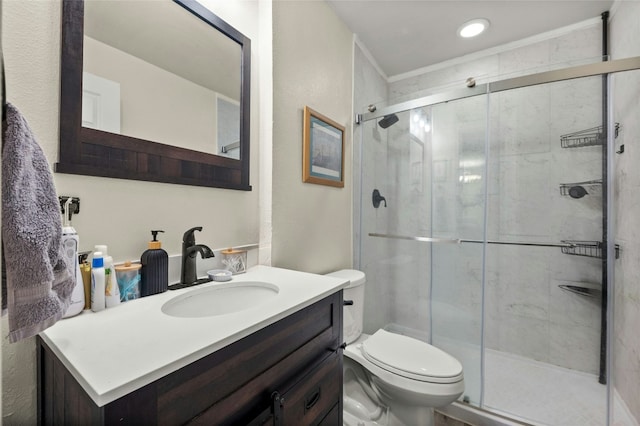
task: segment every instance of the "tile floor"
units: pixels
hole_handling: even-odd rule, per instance
[[[562,426],[601,426],[606,424],[606,386],[599,384],[595,375],[559,367],[499,351],[487,350],[485,360],[485,389],[484,402],[485,408],[518,420],[537,425]],[[614,426],[638,426],[637,422],[627,413],[624,404],[616,396],[614,404]]]

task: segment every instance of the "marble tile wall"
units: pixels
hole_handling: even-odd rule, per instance
[[[423,176],[412,176],[412,164],[422,171],[428,154],[424,149],[416,151],[409,136],[410,113],[400,113],[398,122],[387,129],[381,129],[374,120],[362,124],[363,144],[367,144],[363,158],[363,183],[361,223],[361,232],[363,236],[361,269],[367,274],[365,317],[365,331],[370,333],[388,324],[399,324],[424,334],[428,333],[429,319],[429,288],[428,284],[429,258],[428,246],[416,242],[368,237],[371,232],[405,235],[422,235],[428,227],[429,199],[420,195],[421,187],[420,180]],[[372,208],[371,197],[372,190],[377,188],[386,199],[387,207]]]
[[[496,159],[488,173],[498,174],[491,183],[487,238],[491,240],[559,243],[562,239],[599,241],[601,237],[602,196],[588,195],[578,200],[560,194],[559,184],[601,178],[601,147],[565,149],[560,146],[560,135],[597,126],[601,120],[601,80],[596,77],[569,82],[562,82],[498,93],[491,97],[490,159]],[[565,292],[557,286],[564,284],[598,286],[601,280],[600,259],[562,255],[559,248],[491,245],[487,249],[486,320],[485,335],[488,347],[560,366],[597,374],[599,366],[600,312],[598,300]],[[534,49],[536,56],[541,49]]]
[[[408,138],[409,114],[401,115],[399,122],[387,129],[383,129],[373,120],[354,127],[354,243],[356,267],[365,272],[367,279],[364,314],[365,318],[364,332],[371,333],[391,323],[402,324],[427,333],[429,321],[429,309],[428,264],[424,261],[430,257],[424,248],[410,242],[369,237],[371,232],[413,235],[425,226],[421,217],[425,219],[428,208],[420,197],[411,197],[416,186],[412,183],[411,163],[418,161],[419,170],[424,170],[425,152],[418,159],[412,151]],[[385,103],[387,96],[387,83],[355,43],[354,107],[355,113],[363,113],[370,104],[380,105]],[[373,208],[371,198],[372,189],[378,189],[387,200],[387,207]],[[405,215],[407,210],[417,213],[414,215]]]
[[[637,166],[640,161],[640,151],[637,146],[640,139],[640,106],[638,102],[640,95],[640,71],[636,71],[614,74],[613,79],[613,107],[614,119],[621,123],[621,131],[615,146],[625,145],[625,153],[615,157],[615,174],[614,189],[616,232],[616,242],[620,244],[623,250],[619,260],[615,264],[615,305],[613,355],[613,383],[616,390],[626,405],[624,411],[635,417],[637,423],[640,419],[640,336],[638,329],[640,322],[640,229],[637,218],[640,214],[640,173]],[[640,35],[640,2],[617,1],[611,19],[611,54],[613,59],[621,59],[627,57],[640,56],[640,46],[638,42]],[[620,408],[614,411],[614,420],[626,414]]]

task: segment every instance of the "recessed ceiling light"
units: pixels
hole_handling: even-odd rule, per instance
[[[481,18],[477,19],[474,19],[463,24],[458,30],[458,34],[460,37],[467,38],[474,37],[482,33],[488,28],[490,24],[488,20]]]

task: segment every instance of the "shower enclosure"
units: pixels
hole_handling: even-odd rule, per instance
[[[607,384],[608,319],[613,317],[606,293],[612,283],[610,267],[620,251],[611,238],[609,179],[615,139],[624,123],[616,123],[608,108],[609,96],[606,74],[640,68],[639,58],[597,63],[502,80],[370,110],[358,116],[360,141],[360,202],[356,265],[366,273],[365,333],[382,327],[429,342],[454,356],[463,363],[466,389],[462,402],[532,424],[601,426],[610,423],[609,406],[613,398]]]

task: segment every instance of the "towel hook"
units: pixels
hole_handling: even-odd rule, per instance
[[[68,221],[70,222],[74,214],[78,214],[80,211],[80,201],[79,197],[59,196],[58,198],[61,208],[61,212],[64,216],[66,214],[65,219],[68,215]]]

